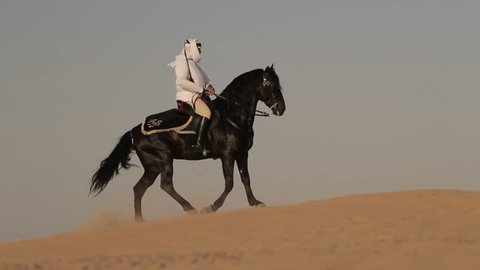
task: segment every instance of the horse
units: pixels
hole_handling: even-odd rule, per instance
[[[253,207],[266,206],[254,196],[250,183],[250,178],[248,168],[248,152],[252,148],[254,134],[253,127],[258,100],[267,105],[275,116],[281,116],[285,111],[286,107],[279,79],[272,64],[264,69],[255,69],[244,73],[235,78],[212,102],[217,121],[212,120],[207,135],[207,143],[209,151],[206,155],[194,150],[192,146],[195,136],[172,131],[147,135],[141,132],[141,123],[128,131],[121,137],[109,156],[100,162],[100,167],[91,178],[90,187],[90,193],[96,196],[103,191],[111,179],[119,173],[120,168],[130,169],[131,152],[135,151],[144,169],[144,173],[134,187],[134,208],[136,221],[143,221],[141,201],[146,191],[155,181],[158,175],[161,175],[161,188],[180,204],[184,211],[190,213],[197,213],[196,209],[183,197],[175,189],[173,183],[173,159],[193,160],[210,159],[221,159],[223,174],[225,182],[224,192],[210,205],[201,209],[201,213],[215,212],[223,205],[226,198],[233,188],[233,176],[234,166],[236,162],[245,191],[249,205]]]

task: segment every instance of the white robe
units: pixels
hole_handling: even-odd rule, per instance
[[[181,52],[175,57],[175,60],[168,65],[175,69],[176,81],[176,100],[180,100],[186,102],[188,102],[196,99],[198,95],[202,93],[204,89],[208,88],[212,83],[205,72],[203,70],[198,64],[201,58],[196,44],[197,40],[195,39],[189,39],[190,43],[186,43]],[[187,63],[188,58],[188,63],[190,70],[190,75]],[[187,60],[185,56],[184,49],[186,52]]]

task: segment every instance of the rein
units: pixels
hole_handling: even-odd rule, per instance
[[[190,68],[187,55],[186,52],[186,46],[185,46],[188,42],[189,45],[190,43],[187,38],[186,43],[184,43],[184,49],[183,49],[186,62],[188,68],[189,78],[190,76],[189,80],[194,83],[193,77],[192,77]]]
[[[243,105],[235,101],[233,101],[225,97],[218,95],[214,93],[213,95],[217,98],[223,99],[224,100],[228,102],[230,102],[239,107],[249,110],[252,110],[247,106]],[[270,114],[264,111],[259,110],[255,109],[255,116],[269,117],[270,115]]]

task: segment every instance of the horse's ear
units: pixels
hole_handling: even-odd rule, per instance
[[[271,66],[267,66],[265,69],[265,72],[269,72],[274,71],[273,62]]]

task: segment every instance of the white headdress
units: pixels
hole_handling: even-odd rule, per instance
[[[184,44],[184,46],[180,52],[176,57],[177,60],[180,57],[186,58],[192,60],[196,63],[200,62],[201,58],[199,49],[200,43],[198,40],[193,38],[194,39],[188,39]],[[170,62],[172,63],[167,64],[173,68],[175,68],[176,59],[175,61]]]

